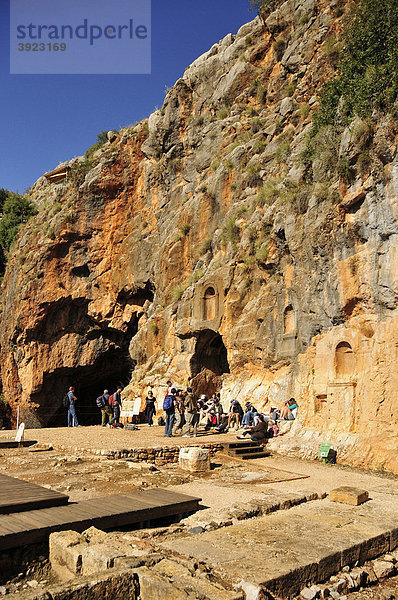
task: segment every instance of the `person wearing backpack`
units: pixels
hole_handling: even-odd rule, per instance
[[[101,424],[104,428],[109,421],[110,421],[113,415],[111,407],[109,405],[109,394],[107,389],[105,389],[103,394],[96,399],[96,403],[98,407],[101,411]]]
[[[176,389],[172,388],[165,398],[163,404],[163,409],[166,415],[165,422],[165,432],[164,437],[172,437],[172,432],[175,414],[175,404],[176,398],[175,400]]]
[[[67,399],[68,405],[66,406],[68,409],[67,418],[67,422],[69,428],[73,426],[78,427],[78,422],[76,414],[75,405],[77,399],[74,394],[74,388],[75,387],[71,386],[65,398]]]
[[[113,412],[113,418],[108,422],[108,427],[118,427],[119,423],[121,408],[121,394],[122,388],[119,386],[114,394],[109,398],[110,406]]]

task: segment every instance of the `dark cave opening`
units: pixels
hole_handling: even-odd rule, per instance
[[[76,410],[79,425],[92,425],[100,423],[101,414],[95,403],[96,398],[102,394],[105,388],[112,394],[120,384],[124,388],[128,383],[135,365],[128,353],[118,348],[109,351],[100,357],[91,365],[72,368],[62,368],[50,374],[46,374],[40,394],[40,406],[37,411],[37,415],[42,423],[49,427],[66,425],[67,417],[67,411],[62,404],[62,400],[71,385],[75,388],[75,396],[77,397]]]
[[[88,300],[84,298],[74,298],[67,297],[49,305],[43,305],[43,319],[28,333],[28,339],[53,344],[68,334],[77,334],[80,338],[77,351],[80,355],[86,343],[95,344],[97,358],[90,364],[85,364],[83,359],[76,356],[77,367],[60,367],[51,372],[44,372],[41,388],[31,396],[30,400],[38,405],[31,426],[66,426],[67,409],[63,406],[62,401],[70,386],[75,387],[76,409],[79,424],[84,425],[99,424],[101,415],[95,400],[106,388],[112,394],[120,384],[124,388],[129,382],[136,363],[130,356],[129,347],[131,340],[137,333],[139,320],[142,315],[141,311],[133,312],[130,322],[123,324],[122,328],[104,327],[88,313]],[[127,305],[144,306],[146,302],[153,302],[155,286],[148,280],[140,287],[119,290],[116,302],[121,309]]]
[[[194,353],[190,361],[191,375],[191,385],[196,393],[200,393],[211,394],[219,390],[221,383],[221,375],[230,372],[227,354],[227,350],[222,340],[221,335],[214,331],[208,329],[202,331],[198,334]]]

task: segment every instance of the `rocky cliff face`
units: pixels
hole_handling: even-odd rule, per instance
[[[308,153],[308,134],[320,86],[334,70],[334,55],[343,16],[326,2],[289,0],[263,21],[259,17],[223,40],[189,66],[167,95],[163,106],[146,121],[116,133],[91,157],[71,160],[68,181],[51,186],[41,177],[29,194],[41,210],[20,235],[10,257],[3,287],[1,342],[3,395],[14,405],[21,404],[30,423],[53,424],[64,415],[60,403],[66,386],[76,384],[86,422],[90,422],[95,396],[122,380],[128,395],[141,394],[150,383],[158,390],[168,376],[182,385],[190,375],[197,389],[210,392],[221,387],[225,404],[233,396],[252,399],[258,405],[279,404],[293,394],[300,403],[298,424],[309,438],[323,432],[323,442],[350,435],[346,461],[398,470],[396,457],[397,345],[398,318],[396,122],[387,115],[375,115],[367,122],[357,119],[341,130],[325,127],[318,132],[312,152]]]

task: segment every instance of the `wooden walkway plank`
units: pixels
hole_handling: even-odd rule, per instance
[[[12,512],[16,512],[36,509],[52,506],[59,506],[68,504],[68,496],[59,492],[22,480],[11,477],[6,475],[0,474],[0,514],[8,514]]]
[[[0,515],[0,550],[36,543],[47,539],[51,532],[72,529],[82,532],[92,525],[104,529],[113,529],[149,521],[156,519],[178,515],[197,510],[200,499],[166,490],[155,490],[151,489],[129,495],[116,495],[103,498],[97,498],[64,506],[54,507],[15,513],[8,515]]]

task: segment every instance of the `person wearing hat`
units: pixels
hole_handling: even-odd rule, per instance
[[[207,399],[205,394],[202,394],[199,399],[197,403],[198,408],[199,412],[199,424],[200,424],[204,415],[205,410],[206,406],[205,407]]]
[[[235,399],[234,398],[231,402],[228,419],[228,427],[231,427],[231,423],[233,427],[239,428],[240,423],[243,416],[243,410],[239,402]]]
[[[245,405],[245,413],[242,420],[241,428],[248,427],[249,427],[253,424],[256,424],[258,413],[257,409],[254,407],[250,401],[247,401]]]

